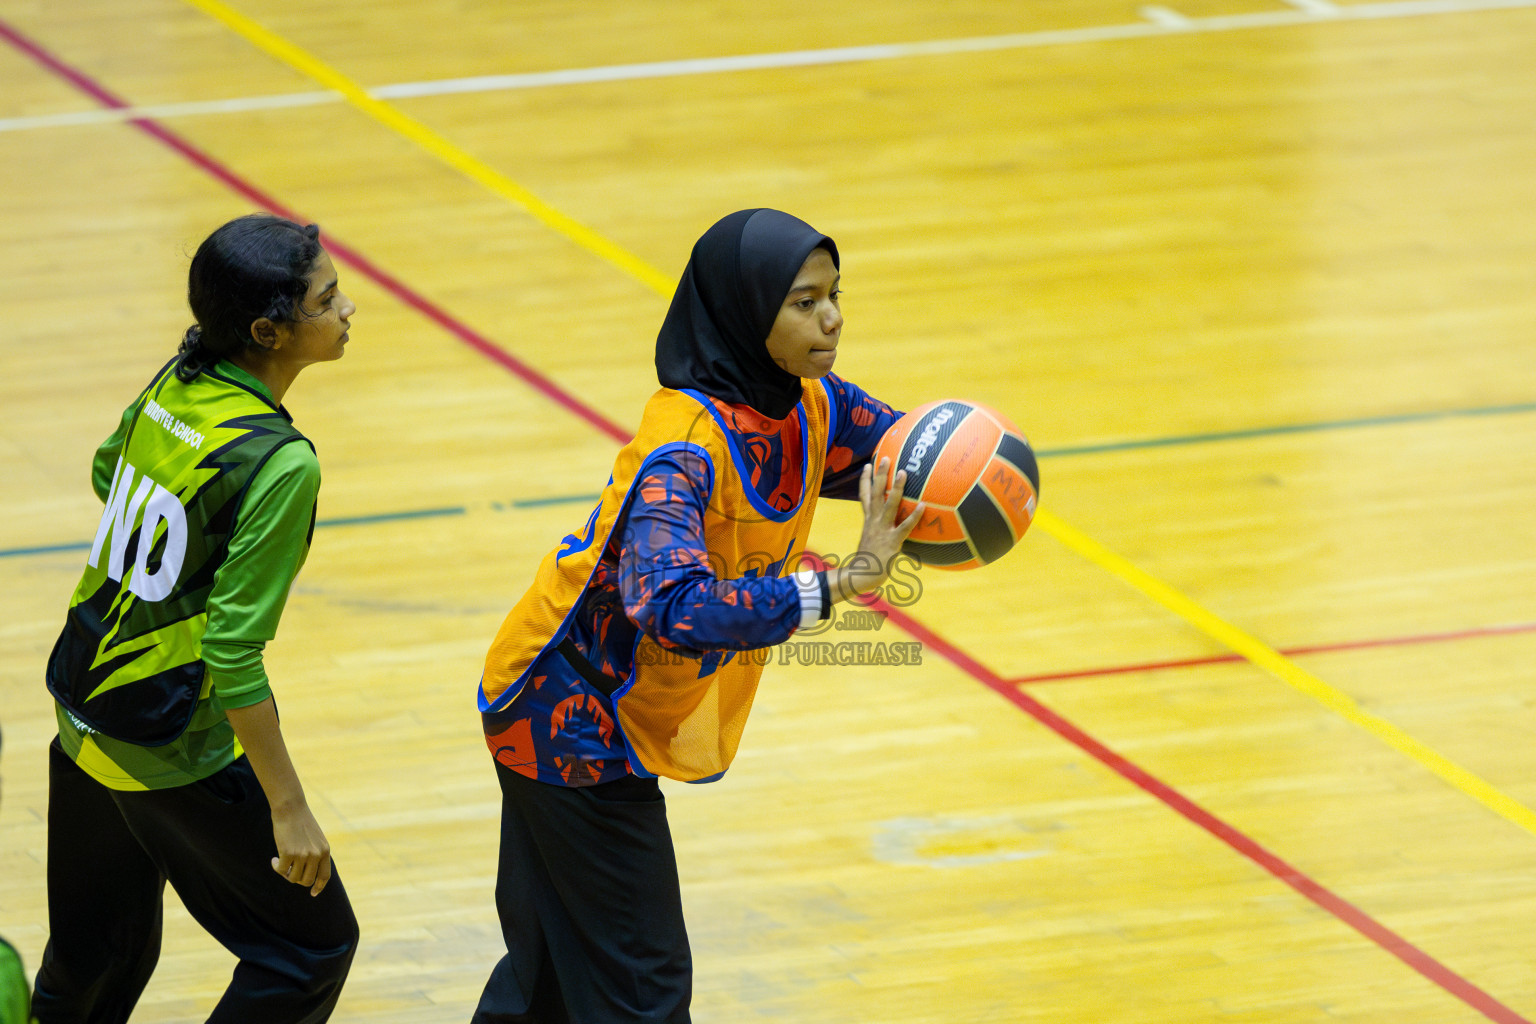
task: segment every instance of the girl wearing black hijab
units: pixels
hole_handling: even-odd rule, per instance
[[[719,779],[734,757],[769,649],[830,615],[831,604],[879,589],[922,509],[897,522],[903,474],[885,491],[889,467],[869,465],[876,443],[900,414],[831,373],[841,332],[838,252],[833,240],[785,212],[742,210],[717,222],[696,243],[657,339],[656,362],[660,383],[595,510],[545,557],[530,588],[508,616],[488,653],[478,701],[504,799],[496,902],[508,951],[494,969],[473,1019],[478,1024],[687,1022],[692,972],[673,849],[657,776],[698,783]],[[817,497],[859,498],[866,515],[857,552],[822,572],[800,566]]]

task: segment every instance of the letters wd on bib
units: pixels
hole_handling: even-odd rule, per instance
[[[61,745],[82,768],[109,787],[135,789],[185,784],[222,767],[236,752],[233,732],[219,707],[202,659],[208,597],[226,554],[235,519],[251,480],[274,453],[292,443],[310,444],[246,373],[226,363],[184,382],[176,376],[175,361],[163,368],[125,419],[126,429],[97,533],[47,670],[48,687],[57,701]]]

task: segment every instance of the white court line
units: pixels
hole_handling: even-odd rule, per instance
[[[1337,6],[1327,0],[1287,0],[1287,9],[1191,19],[1165,7],[1145,7],[1142,12],[1151,20],[1125,24],[981,37],[607,66],[383,85],[369,91],[380,100],[542,88],[566,85],[924,57],[1324,23],[1375,20],[1536,7],[1536,0],[1405,0]],[[288,94],[0,119],[0,132],[75,125],[114,123],[133,119],[231,113],[342,102],[342,97],[330,91]]]
[[[1163,6],[1149,5],[1140,8],[1139,13],[1150,22],[1162,28],[1176,30],[1183,30],[1188,28],[1193,19],[1181,13]]]
[[[140,106],[116,109],[104,108],[29,117],[0,119],[0,131],[14,131],[35,128],[62,127],[114,123],[137,119],[156,119],[205,114],[220,114],[327,104],[341,101],[340,94],[328,91],[321,91],[217,100]]]
[[[1332,18],[1340,16],[1342,10],[1330,0],[1285,0],[1292,6],[1300,10],[1325,18]]]

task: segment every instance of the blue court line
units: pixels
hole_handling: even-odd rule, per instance
[[[1088,454],[1097,454],[1275,436],[1437,421],[1449,419],[1524,414],[1536,412],[1536,403],[1516,404],[1377,416],[1184,435],[1036,450],[1037,457],[1053,457]]]
[[[389,522],[467,515],[470,510],[468,506],[446,507],[323,519],[316,520],[316,528],[381,524]],[[596,501],[601,495],[593,493],[490,503],[490,507],[499,510],[517,508],[530,508],[568,504],[588,504]],[[0,549],[0,558],[19,557],[91,550],[92,542],[75,542],[53,545]]]
[[[90,550],[92,542],[77,542],[62,544],[33,547],[6,549],[0,549],[0,557],[17,557],[86,550]]]
[[[595,503],[601,496],[600,492],[588,494],[517,500],[508,503],[509,507],[518,508],[531,508],[555,505],[577,503]]]
[[[1043,449],[1036,449],[1037,458],[1109,453],[1285,435],[1440,421],[1450,419],[1536,413],[1536,402],[1344,419],[1226,431]],[[465,506],[447,507],[318,520],[316,527],[368,525],[407,520],[464,515],[470,510]],[[489,503],[496,510],[533,508],[595,502],[601,495],[590,493]],[[92,546],[89,541],[21,548],[0,549],[0,558],[20,557],[87,550]]]
[[[434,518],[467,514],[468,510],[466,506],[455,506],[433,509],[427,509],[316,520],[316,528],[337,526],[368,525],[386,522],[424,518]]]

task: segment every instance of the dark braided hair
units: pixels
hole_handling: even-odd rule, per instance
[[[252,336],[251,325],[262,317],[276,323],[294,322],[305,315],[302,304],[310,283],[306,280],[321,251],[318,225],[302,226],[290,220],[266,214],[254,214],[234,219],[213,232],[199,247],[192,260],[189,273],[188,300],[196,323],[185,332],[179,351],[178,379],[189,381],[221,359],[260,347]]]

